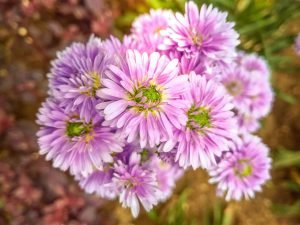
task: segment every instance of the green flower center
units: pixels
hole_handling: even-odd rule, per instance
[[[208,110],[204,107],[196,107],[193,105],[189,110],[187,114],[188,116],[188,118],[187,127],[193,130],[202,130],[203,128],[207,128],[211,127],[211,119],[209,114],[209,110]]]
[[[137,89],[132,93],[128,93],[128,98],[136,103],[136,105],[132,107],[135,111],[141,112],[145,111],[146,113],[150,112],[155,113],[155,111],[159,108],[157,108],[159,105],[162,99],[162,95],[161,91],[157,89],[156,85],[151,85],[147,87],[141,87]]]
[[[238,160],[237,165],[236,165],[234,170],[236,175],[240,177],[247,177],[251,175],[253,171],[253,169],[252,165],[251,165],[249,160]]]
[[[143,149],[140,153],[141,158],[141,162],[145,162],[149,159],[150,155],[150,154],[148,149]]]
[[[145,87],[141,89],[142,91],[142,95],[147,99],[146,102],[156,102],[161,100],[161,93],[157,91],[155,86],[153,85],[149,86],[151,87]]]
[[[81,122],[68,122],[67,125],[66,130],[67,136],[71,138],[74,137],[80,136],[84,134],[89,134],[91,130],[91,126],[90,124],[86,125]]]

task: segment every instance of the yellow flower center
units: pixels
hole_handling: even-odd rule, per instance
[[[191,37],[193,44],[197,46],[201,46],[203,42],[203,37],[202,35],[197,33],[196,31],[192,31],[191,33]]]
[[[81,93],[84,94],[90,97],[94,97],[95,96],[97,91],[101,86],[100,74],[98,72],[92,71],[94,72],[89,72],[88,74],[92,81],[92,86],[89,88],[90,89]]]

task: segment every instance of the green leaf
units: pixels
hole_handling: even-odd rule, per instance
[[[300,208],[300,200],[299,200],[294,203],[290,205],[284,204],[274,204],[272,207],[273,211],[277,214],[283,216],[291,217],[292,216],[299,216]]]
[[[250,5],[252,2],[252,0],[238,0],[236,6],[237,11],[240,13],[244,12]]]
[[[222,225],[232,225],[233,223],[233,213],[232,208],[230,208],[229,206],[225,209],[222,223]]]
[[[187,199],[187,195],[188,195],[187,191],[185,191],[181,193],[181,194],[173,207],[169,209],[168,216],[168,224],[171,225],[180,225],[187,224],[186,218],[185,217],[185,213],[184,206],[186,203]]]
[[[233,10],[235,9],[235,1],[229,0],[216,0],[212,2],[212,3],[217,5],[225,10],[225,9],[228,10],[228,9]]]
[[[150,219],[154,221],[157,221],[158,217],[158,215],[155,209],[152,209],[152,210],[147,213],[149,214],[147,214]]]
[[[255,22],[248,25],[243,26],[240,30],[239,28],[239,33],[242,35],[248,34],[252,32],[254,32],[258,30],[263,29],[268,26],[276,22],[276,18],[275,17],[271,17],[264,20],[258,21]]]
[[[223,210],[222,206],[219,201],[220,200],[216,200],[214,204],[213,214],[214,216],[214,224],[217,225],[221,225],[222,223],[222,218]]]
[[[297,183],[289,180],[289,181],[284,182],[283,185],[283,186],[291,191],[300,193],[300,185]]]
[[[295,104],[297,101],[295,97],[282,91],[278,89],[276,91],[277,96],[284,101],[290,104]]]
[[[287,167],[294,166],[300,166],[300,151],[292,151],[282,147],[280,148],[279,148],[274,160],[274,167],[275,169]]]

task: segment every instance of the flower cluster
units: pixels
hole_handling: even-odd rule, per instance
[[[133,24],[132,32],[121,41],[113,36],[104,42],[93,35],[86,44],[75,43],[58,54],[52,65],[49,75],[49,97],[39,110],[37,122],[41,127],[37,135],[41,154],[46,155],[46,160],[53,160],[53,166],[65,170],[69,170],[85,191],[109,199],[118,198],[123,207],[130,207],[134,218],[139,214],[140,204],[148,211],[155,205],[169,197],[177,179],[182,175],[184,170],[190,167],[207,169],[212,177],[211,181],[218,183],[219,192],[227,192],[227,199],[239,199],[243,196],[252,197],[269,177],[270,161],[267,147],[263,145],[259,139],[249,134],[258,128],[258,121],[269,112],[273,96],[269,81],[270,75],[265,61],[258,56],[237,52],[236,48],[239,42],[238,35],[233,28],[234,23],[226,21],[227,14],[219,11],[211,6],[203,5],[199,10],[195,3],[187,2],[184,14],[163,10],[151,10],[149,14],[138,17]]]

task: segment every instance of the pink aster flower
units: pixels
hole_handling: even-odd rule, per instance
[[[123,38],[123,40],[122,45],[124,54],[123,54],[125,58],[127,50],[131,49],[132,50],[137,50],[144,51],[144,48],[143,50],[139,41],[139,37],[135,36],[137,35],[131,34],[129,35],[125,35]]]
[[[201,75],[206,77],[208,79],[213,79],[217,81],[221,79],[222,75],[227,68],[227,65],[220,62],[215,61],[208,58],[203,58],[200,53],[195,53],[193,57],[190,57],[184,54],[171,54],[171,58],[174,57],[179,59],[180,74],[188,74],[192,72],[194,72]]]
[[[94,193],[106,199],[115,199],[117,196],[124,207],[130,207],[134,217],[138,216],[140,209],[140,203],[148,211],[155,205],[162,201],[166,200],[171,194],[176,182],[183,174],[183,170],[179,168],[177,164],[170,163],[162,161],[156,154],[157,149],[148,148],[144,149],[140,148],[139,144],[134,143],[125,145],[125,146],[123,151],[114,155],[114,163],[106,164],[104,165],[102,170],[96,169],[93,173],[86,175],[77,175],[76,178],[79,182],[80,186],[88,193]]]
[[[103,47],[105,50],[113,55],[114,61],[116,61],[116,65],[119,65],[124,57],[126,57],[126,54],[127,50],[131,49],[134,50],[134,49],[141,50],[142,48],[140,42],[138,41],[138,37],[132,34],[128,35],[124,35],[122,43],[119,39],[115,38],[117,37],[112,36],[108,39],[103,42]]]
[[[141,154],[143,150],[140,148],[138,143],[133,143],[124,145],[123,151],[118,153],[113,156],[113,163],[106,163],[103,165],[103,169],[100,170],[95,167],[93,172],[85,176],[81,174],[77,175],[76,178],[79,182],[80,186],[88,193],[94,193],[98,195],[103,198],[110,199],[114,199],[119,196],[120,190],[117,186],[113,181],[114,173],[114,168],[115,162],[120,161],[124,163],[124,164],[128,163],[130,158],[133,153]],[[146,150],[145,153],[149,153]]]
[[[254,197],[255,192],[261,191],[261,187],[270,177],[271,160],[268,156],[269,150],[261,141],[258,137],[248,135],[244,137],[242,145],[235,151],[225,153],[218,165],[211,169],[209,173],[212,178],[210,180],[211,183],[217,183],[217,188],[218,194],[222,195],[226,194],[226,200],[241,200],[244,196],[246,199]]]
[[[266,60],[259,56],[253,53],[251,54],[246,54],[242,52],[239,52],[240,56],[238,58],[238,67],[242,68],[248,72],[249,74],[249,76],[256,77],[258,77],[255,79],[264,79],[268,80],[270,77],[270,71],[267,64]]]
[[[180,97],[187,89],[187,75],[178,76],[178,60],[170,60],[156,52],[151,54],[144,53],[142,54],[137,51],[128,50],[125,61],[120,67],[110,66],[106,74],[108,78],[102,80],[104,87],[98,92],[98,96],[105,100],[96,107],[104,112],[106,123],[112,127],[121,128],[123,134],[127,137],[127,141],[132,143],[137,137],[142,148],[149,144],[150,147],[157,145],[173,136],[173,127],[180,128],[182,124],[185,124],[187,118],[182,109],[184,106]]]
[[[109,64],[113,63],[111,52],[104,48],[103,44],[99,38],[92,36],[86,44],[79,43],[75,43],[61,52],[57,53],[57,59],[52,62],[52,67],[50,75],[49,73],[49,78],[51,93],[54,97],[60,100],[60,105],[68,111],[73,110],[79,110],[80,115],[90,121],[91,111],[93,111],[96,103],[101,100],[96,96],[96,92],[101,86],[101,82],[104,72]]]
[[[102,45],[105,51],[112,55],[113,60],[116,65],[120,64],[121,59],[124,57],[125,53],[125,48],[119,39],[111,35],[109,38],[102,42]]]
[[[253,115],[245,113],[241,113],[237,112],[236,116],[238,121],[238,129],[240,134],[244,134],[256,132],[260,127],[260,124],[259,119],[255,118]]]
[[[185,14],[177,13],[175,15],[176,19],[169,21],[169,27],[162,33],[166,37],[164,43],[159,46],[160,50],[175,50],[180,52],[184,52],[189,55],[193,55],[194,53],[199,52],[204,56],[217,60],[232,58],[235,54],[235,47],[239,44],[238,35],[233,28],[234,23],[226,21],[227,14],[219,11],[211,6],[202,5],[200,11],[194,2],[190,1],[185,4]]]
[[[183,175],[183,169],[180,168],[176,163],[172,162],[168,162],[164,161],[159,157],[157,155],[153,155],[150,159],[148,165],[148,167],[153,169],[155,171],[158,188],[159,189],[161,193],[158,197],[160,202],[164,201],[170,197],[172,193],[175,186],[176,181]]]
[[[229,95],[230,94],[233,98],[233,103],[235,107],[239,110],[239,112],[245,113],[249,113],[250,111],[250,106],[253,98],[260,92],[259,87],[257,84],[257,80],[250,76],[249,75],[246,71],[242,69],[237,66],[238,67],[234,67],[226,73],[223,76],[221,81],[225,87]]]
[[[271,108],[273,100],[273,93],[270,84],[269,80],[264,76],[256,76],[252,73],[246,70],[241,66],[237,65],[226,71],[221,77],[221,81],[226,88],[228,93],[232,96],[233,100],[233,104],[239,113],[246,114],[250,115],[255,118],[260,118],[268,114]]]
[[[187,122],[179,129],[174,132],[174,138],[169,140],[164,144],[163,151],[169,151],[176,147],[177,151],[175,159],[179,164],[180,166],[185,168],[191,166],[195,169],[199,167],[208,168],[216,164],[216,158],[221,156],[224,151],[227,151],[232,144],[232,140],[237,138],[237,122],[233,116],[235,115],[231,110],[233,107],[230,96],[226,92],[222,85],[212,80],[208,80],[204,77],[192,73],[190,76],[190,90],[183,94],[183,99],[186,100],[186,104],[185,112],[188,117]]]
[[[157,51],[158,50],[158,46],[163,43],[164,38],[161,33],[165,30],[168,26],[169,21],[173,20],[174,15],[173,15],[172,11],[168,10],[150,10],[150,14],[144,14],[136,18],[132,26],[132,32],[138,39],[141,45],[143,45],[143,49],[149,52]]]
[[[120,195],[119,199],[123,207],[130,207],[133,216],[136,217],[138,216],[140,209],[140,202],[147,211],[152,209],[153,205],[156,205],[161,194],[158,188],[156,179],[155,174],[150,168],[146,168],[140,165],[141,161],[141,156],[135,152],[131,154],[128,162],[124,162],[120,160],[115,164],[114,169],[114,176],[113,181],[120,191]]]
[[[64,108],[60,107],[58,102],[53,99],[48,99],[39,110],[37,122],[41,127],[37,134],[40,147],[40,154],[45,154],[47,160],[53,160],[53,166],[65,170],[70,169],[72,174],[89,174],[96,168],[101,169],[104,163],[113,162],[112,153],[121,152],[122,150],[122,143],[120,137],[108,127],[102,127],[101,124],[104,120],[94,111],[90,111],[89,120],[80,116],[79,111],[66,112]]]
[[[88,193],[94,193],[98,195],[103,198],[110,199],[115,199],[118,195],[119,191],[116,187],[112,181],[113,175],[113,169],[108,167],[108,165],[105,166],[107,167],[103,170],[96,170],[92,173],[87,176],[82,176],[82,175],[77,177],[77,180],[79,180],[79,185]]]
[[[264,117],[271,112],[272,105],[274,98],[274,94],[271,86],[269,82],[268,81],[266,82],[261,82],[259,85],[260,92],[259,92],[254,96],[252,97],[252,101],[250,107],[250,111],[251,115],[256,118],[260,118]]]

